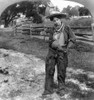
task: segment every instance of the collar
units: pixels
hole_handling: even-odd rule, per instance
[[[57,31],[56,29],[56,32],[60,32],[64,26],[64,25],[63,23]]]

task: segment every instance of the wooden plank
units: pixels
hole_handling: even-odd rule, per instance
[[[93,34],[89,34],[81,33],[75,33],[77,32],[73,33],[78,36],[85,36],[83,35],[89,36],[93,36]]]
[[[76,27],[71,26],[71,29],[92,29],[92,27],[90,26],[84,26],[82,27],[78,26],[74,26]]]
[[[84,38],[77,38],[75,39],[85,41],[94,42],[94,40],[92,40]]]

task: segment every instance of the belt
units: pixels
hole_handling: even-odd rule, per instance
[[[65,52],[67,48],[67,45],[63,46],[61,46],[62,48],[62,50],[58,49],[55,49],[51,47],[48,48],[55,53],[61,52]]]

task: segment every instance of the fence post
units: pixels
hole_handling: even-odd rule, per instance
[[[32,36],[32,28],[33,30],[32,24],[30,24],[30,39]]]
[[[93,35],[92,38],[94,41],[94,21],[91,25]]]
[[[16,36],[16,32],[17,28],[16,30],[16,25],[13,26],[14,34],[12,35]]]

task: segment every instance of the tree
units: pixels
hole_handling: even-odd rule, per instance
[[[67,13],[69,17],[74,16],[78,16],[79,14],[78,8],[80,7],[74,6],[76,7],[67,6],[67,8],[64,8],[62,12],[65,13]]]
[[[47,7],[48,2],[50,2],[50,0],[32,0],[32,2],[40,2],[38,3],[43,4]]]
[[[72,7],[71,6],[67,6],[67,8],[64,8],[62,12],[65,13],[67,13],[69,17],[71,16],[71,12],[70,12]]]
[[[88,9],[84,7],[80,7],[79,10],[79,15],[82,16],[91,15],[89,10]]]
[[[18,2],[12,5],[11,5],[5,9],[3,13],[1,15],[1,19],[5,21],[5,27],[7,27],[10,22],[15,18],[15,15],[16,17],[18,13],[22,13],[26,15],[27,18],[28,16],[28,18],[32,16],[34,20],[32,21],[35,23],[41,23],[42,21],[41,15],[39,14],[45,15],[45,10],[46,8],[45,9],[41,7],[41,8],[38,6],[42,4],[46,7],[47,6],[47,2],[50,0],[33,0],[35,1],[32,0],[32,2],[30,1],[26,1]]]
[[[1,20],[4,20],[5,22],[5,26],[8,26],[8,22],[9,24],[17,14],[17,10],[15,6],[14,8],[15,4],[12,6],[10,6],[6,9],[5,10],[1,15]],[[11,9],[12,9],[12,10],[11,11]]]
[[[70,15],[73,16],[78,16],[79,14],[78,9],[77,9],[74,7],[72,7],[70,11]]]

